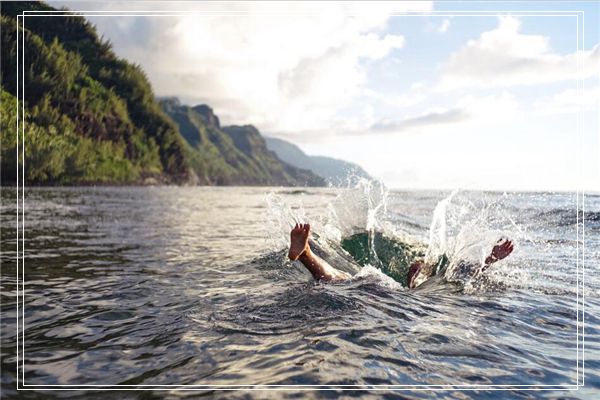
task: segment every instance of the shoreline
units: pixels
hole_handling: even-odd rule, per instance
[[[213,185],[205,184],[188,184],[166,183],[127,183],[121,184],[112,182],[110,183],[68,184],[45,184],[25,185],[26,188],[91,188],[95,187],[104,188],[135,188],[158,187],[182,187],[223,188],[286,188],[303,190],[304,189],[353,189],[352,187],[332,186],[327,185],[319,186],[300,186],[253,184],[217,184]],[[482,193],[499,194],[503,193],[512,194],[538,194],[561,195],[574,195],[578,193],[584,196],[600,197],[600,191],[588,190],[582,191],[570,190],[513,190],[467,189],[429,188],[425,189],[419,188],[389,188],[390,193],[429,193],[433,192],[442,193],[450,193],[455,190],[465,193]],[[7,184],[0,182],[0,189],[6,189],[17,188],[16,182],[12,182]]]

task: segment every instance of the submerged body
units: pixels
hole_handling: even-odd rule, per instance
[[[351,278],[351,275],[335,268],[330,265],[324,260],[314,254],[310,247],[309,242],[311,230],[309,224],[296,224],[290,234],[290,248],[287,256],[293,261],[299,260],[308,270],[316,281],[343,281]],[[475,269],[473,264],[463,260],[458,263],[460,269],[475,277],[483,273],[494,263],[508,256],[513,251],[514,245],[510,239],[501,238],[493,248],[481,267]],[[422,284],[437,273],[438,265],[427,263],[423,260],[417,260],[411,264],[408,270],[406,280],[408,288],[415,288]],[[447,258],[444,255],[443,259],[447,262]]]

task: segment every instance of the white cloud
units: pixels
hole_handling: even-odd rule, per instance
[[[468,114],[472,116],[471,121],[481,125],[485,124],[488,125],[496,124],[503,121],[507,121],[516,116],[520,111],[519,102],[510,92],[504,91],[495,94],[483,96],[475,95],[468,95],[459,99],[456,105],[459,108],[465,110]]]
[[[597,111],[600,103],[600,86],[596,84],[584,89],[567,89],[554,95],[543,98],[537,101],[532,105],[537,114],[546,116],[562,114],[575,114],[584,111]]]
[[[423,102],[427,99],[429,94],[420,86],[415,84],[406,92],[399,94],[384,94],[371,89],[364,89],[362,93],[365,98],[371,99],[377,101],[386,106],[392,107],[400,109],[410,107]]]
[[[129,17],[91,18],[103,34],[109,37],[119,55],[142,65],[149,77],[157,94],[161,96],[174,95],[189,103],[205,102],[213,107],[226,123],[252,123],[271,133],[331,132],[339,127],[338,112],[350,106],[361,94],[367,83],[367,63],[381,59],[404,45],[404,36],[383,33],[390,15],[394,11],[432,9],[432,2],[407,2],[348,3],[340,2],[301,2],[279,3],[266,2],[212,3],[110,3],[95,5],[89,8],[115,10],[143,8],[174,10],[178,9],[243,11],[245,15],[227,16],[210,14],[166,17],[144,17],[128,20]]]
[[[411,117],[396,121],[392,120],[384,120],[377,123],[371,127],[370,131],[374,133],[395,133],[413,130],[417,130],[431,126],[438,125],[451,124],[466,120],[468,118],[468,114],[462,109],[451,109],[447,110],[443,110],[433,111],[413,117]]]
[[[490,127],[509,120],[517,115],[520,106],[514,96],[507,92],[503,92],[493,95],[484,96],[478,95],[467,95],[457,100],[452,108],[443,108],[431,109],[424,113],[409,116],[396,120],[384,119],[371,125],[369,132],[374,133],[385,133],[389,134],[402,133],[441,132],[447,131],[450,126],[455,130],[462,130],[475,127]]]
[[[441,33],[446,33],[448,30],[450,26],[450,21],[447,17],[446,19],[444,19],[438,28],[437,31]]]
[[[577,79],[577,52],[564,55],[553,52],[549,44],[549,37],[519,33],[520,21],[513,17],[500,17],[498,28],[483,33],[475,40],[470,40],[463,48],[452,54],[442,70],[442,75],[439,86],[440,91],[466,87],[495,87],[538,84]],[[596,45],[592,50],[580,52],[580,65],[579,76],[584,78],[597,74],[600,60],[600,45]]]

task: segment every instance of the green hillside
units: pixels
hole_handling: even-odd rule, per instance
[[[196,171],[203,171],[205,175],[199,175],[199,179],[213,184],[282,185],[297,185],[308,186],[323,185],[325,181],[308,171],[293,167],[280,161],[275,154],[267,149],[265,141],[256,128],[250,126],[238,127],[221,127],[219,119],[208,105],[200,105],[191,107],[180,104],[178,100],[173,98],[160,100],[164,110],[177,125],[181,134],[186,140],[191,148],[189,156],[192,167]]]
[[[15,183],[17,176],[17,165],[25,164],[25,180],[28,185],[45,184],[126,184],[150,182],[157,183],[322,185],[324,181],[310,173],[284,164],[268,151],[247,153],[237,148],[233,140],[216,125],[202,120],[203,109],[197,108],[172,113],[175,123],[162,109],[143,70],[138,66],[116,57],[109,42],[99,37],[94,27],[81,16],[41,17],[27,17],[26,29],[19,27],[19,37],[25,42],[24,85],[25,121],[25,152],[16,160],[17,133],[16,116],[21,99],[17,99],[16,43],[17,29],[16,15],[23,10],[55,10],[46,4],[37,2],[1,2],[1,98],[0,111],[2,184]]]
[[[185,144],[174,126],[161,111],[146,77],[140,68],[116,57],[108,43],[100,39],[92,26],[82,17],[45,17],[29,18],[25,30],[19,27],[25,43],[24,86],[26,115],[25,128],[25,179],[30,184],[124,183],[137,181],[150,176],[169,182],[184,182],[189,179],[189,170],[185,156]],[[42,3],[2,3],[1,17],[2,75],[2,183],[13,182],[16,178],[16,163],[10,161],[15,155],[16,131],[15,119],[8,119],[16,109],[16,14],[22,10],[52,10]]]

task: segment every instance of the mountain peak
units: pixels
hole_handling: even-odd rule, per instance
[[[177,107],[165,107],[164,111],[170,116],[189,145],[190,164],[196,175],[208,183],[216,184],[307,186],[322,186],[326,183],[323,179],[307,170],[294,167],[279,160],[275,154],[267,149],[264,139],[256,127],[247,125],[221,127],[218,118],[210,107],[206,105],[199,105],[192,107],[181,105]],[[172,104],[162,102],[163,106]]]
[[[175,109],[181,106],[181,104],[178,98],[176,97],[170,96],[166,96],[164,97],[157,97],[157,101],[161,104],[164,109]]]
[[[220,124],[219,118],[215,114],[212,108],[205,104],[201,104],[193,107],[192,108],[195,112],[199,114],[206,124],[219,128]]]
[[[235,132],[239,132],[239,134],[251,135],[256,135],[261,136],[261,134],[259,130],[253,125],[249,124],[244,124],[246,125],[234,125],[223,127],[224,130],[232,132],[235,131]]]

